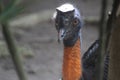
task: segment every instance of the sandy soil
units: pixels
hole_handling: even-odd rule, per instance
[[[30,27],[18,27],[12,28],[16,40],[19,46],[20,45],[25,46],[29,46],[32,50],[34,53],[34,57],[30,59],[24,59],[23,61],[25,69],[25,70],[27,73],[29,80],[58,80],[61,76],[62,61],[63,53],[63,45],[57,43],[57,33],[56,31],[53,23],[49,21],[45,21]],[[36,13],[44,10],[48,10],[50,9],[54,10],[56,7],[65,2],[68,2],[68,0],[51,0],[47,1],[43,0],[34,0],[34,2],[31,0],[26,0],[25,3],[22,4],[27,6],[27,7],[24,12],[19,15],[24,14]],[[81,10],[81,14],[86,17],[88,16],[92,16],[99,17],[100,7],[100,0],[83,0],[75,1],[69,0],[69,2],[75,4]],[[90,24],[86,24],[86,22],[84,26],[82,29],[82,53],[84,53],[94,40],[96,40],[98,36],[98,32],[97,27],[99,25]],[[10,58],[6,57],[8,58],[0,59],[0,80],[18,80],[14,67]],[[30,3],[27,2],[30,1]],[[111,4],[112,3],[108,4],[111,5]]]

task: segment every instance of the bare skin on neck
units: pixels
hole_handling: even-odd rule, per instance
[[[75,46],[70,47],[66,47],[65,45],[64,49],[64,53],[63,64],[63,71],[62,72],[63,80],[79,80],[81,78],[82,74],[81,58],[81,56],[80,43],[80,39],[78,39],[74,45]]]

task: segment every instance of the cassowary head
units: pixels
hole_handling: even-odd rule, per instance
[[[64,45],[67,46],[73,46],[78,38],[79,38],[80,30],[82,26],[82,22],[81,17],[79,12],[73,5],[69,4],[65,4],[61,5],[62,6],[56,8],[56,13],[54,14],[55,22],[55,26],[58,32],[58,41],[64,40],[63,41]]]

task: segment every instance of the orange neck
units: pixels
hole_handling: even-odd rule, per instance
[[[79,80],[81,78],[82,74],[81,58],[81,56],[80,43],[80,39],[78,39],[75,44],[74,46],[70,47],[64,47],[64,51],[63,66],[63,71],[62,72],[63,80]]]

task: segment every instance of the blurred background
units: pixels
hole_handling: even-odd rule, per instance
[[[24,68],[27,73],[29,80],[58,80],[61,76],[62,63],[63,53],[63,47],[62,42],[60,45],[57,41],[57,32],[54,25],[52,18],[54,12],[56,7],[60,6],[62,4],[66,3],[70,3],[77,7],[80,11],[83,19],[84,21],[84,25],[82,29],[82,53],[84,53],[88,48],[98,37],[98,26],[100,16],[101,4],[101,0],[22,0],[20,6],[24,6],[24,10],[17,16],[11,20],[10,20],[9,24],[13,33],[17,46],[18,44],[19,53],[22,54],[22,60],[24,64]],[[0,35],[0,80],[18,80],[13,63],[12,63],[10,55],[8,54],[2,33],[1,32]],[[112,4],[112,0],[109,0],[108,5],[108,9],[107,11],[111,10]],[[6,3],[8,3],[8,0],[5,0]]]

